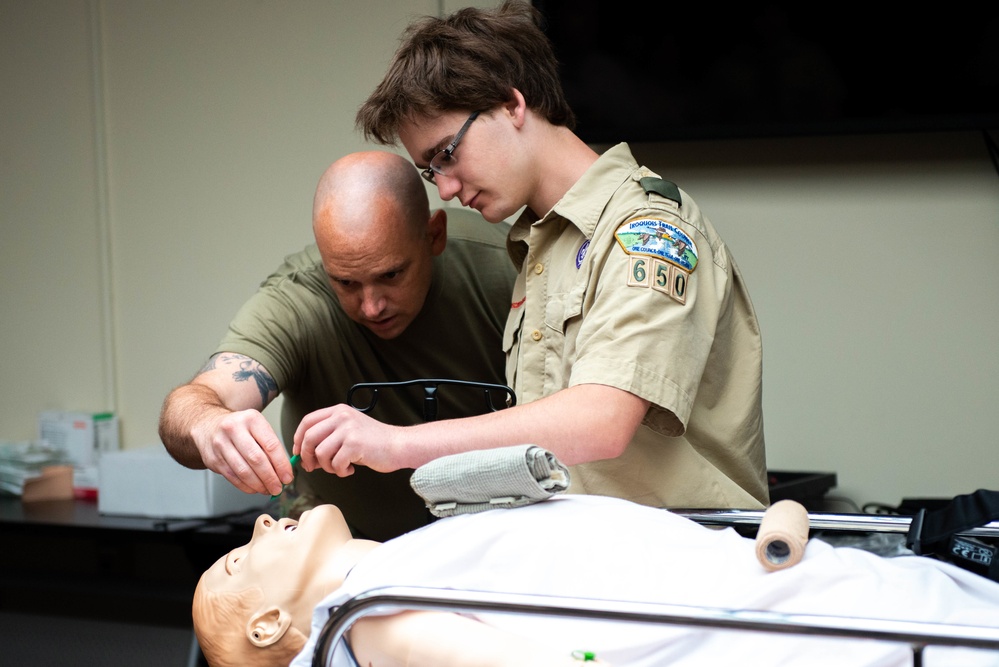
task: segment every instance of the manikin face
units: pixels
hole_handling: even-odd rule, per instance
[[[370,210],[371,219],[362,225],[345,229],[332,224],[322,224],[316,227],[316,239],[331,286],[346,314],[354,321],[386,340],[399,336],[416,318],[423,306],[430,287],[433,271],[433,256],[440,254],[444,247],[441,238],[430,234],[436,223],[433,219],[420,231],[391,222],[397,214],[394,208],[372,203]]]
[[[352,538],[339,509],[332,505],[321,505],[303,513],[299,520],[283,519],[277,520],[262,514],[255,523],[252,537],[248,544],[233,550],[214,564],[203,576],[201,585],[216,593],[239,593],[251,588],[261,588],[265,606],[282,608],[290,613],[294,625],[307,635],[313,609],[323,597],[343,582],[332,580],[329,568],[338,550]]]
[[[448,175],[436,174],[434,181],[443,200],[448,201],[457,198],[463,206],[478,210],[487,221],[498,222],[513,215],[528,202],[532,193],[529,165],[524,163],[528,156],[517,148],[517,126],[505,106],[489,112],[483,112],[469,125],[453,154],[455,162]],[[418,168],[424,170],[435,155],[449,145],[469,116],[468,111],[451,111],[432,118],[419,118],[401,124],[399,132],[399,139]]]

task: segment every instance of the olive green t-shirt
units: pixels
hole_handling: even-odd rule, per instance
[[[270,371],[283,396],[281,437],[290,451],[293,435],[303,416],[315,410],[346,401],[349,389],[357,383],[405,381],[430,378],[505,384],[501,338],[516,272],[505,250],[507,224],[490,224],[473,211],[447,208],[448,236],[445,251],[434,260],[432,284],[421,313],[399,337],[384,341],[346,316],[330,286],[315,244],[286,258],[284,264],[266,280],[235,316],[216,351],[248,355]],[[308,474],[297,470],[296,491],[338,505],[356,535],[382,541],[425,524],[431,519],[422,500],[409,488],[409,469],[385,475],[357,465],[353,475],[342,479],[320,470]],[[368,415],[385,423],[406,425],[424,422],[423,389],[414,387],[407,390],[382,390]],[[443,419],[481,414],[487,411],[484,391],[444,385],[437,390],[437,417]],[[366,407],[370,394],[356,395],[354,406]]]

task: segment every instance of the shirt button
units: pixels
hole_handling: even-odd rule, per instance
[[[534,272],[539,275],[544,271],[544,267],[542,263],[537,263],[534,268]]]
[[[531,335],[534,341],[540,341],[542,337],[542,333],[538,330],[534,330]]]

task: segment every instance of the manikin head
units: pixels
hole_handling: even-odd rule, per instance
[[[557,61],[550,43],[540,27],[541,16],[529,3],[522,0],[491,9],[465,8],[443,18],[425,17],[410,24],[382,82],[360,108],[355,122],[367,138],[387,145],[400,141],[419,168],[430,167],[442,200],[459,199],[462,205],[477,209],[490,222],[504,220],[526,204],[537,212],[549,187],[567,189],[565,184],[547,184],[553,174],[541,168],[552,147],[550,131],[571,132],[575,118],[561,90]],[[460,133],[460,145],[447,155],[447,172],[432,169],[443,161],[433,157],[448,148]]]
[[[321,177],[315,196],[313,210],[313,229],[319,251],[333,290],[346,314],[353,320],[383,339],[392,339],[400,335],[419,314],[429,291],[433,274],[433,257],[443,252],[446,244],[446,214],[439,209],[431,216],[426,191],[418,173],[407,160],[393,153],[372,151],[350,154],[334,162]]]
[[[192,610],[195,631],[205,657],[213,667],[287,665],[302,648],[309,634],[313,609],[327,595],[340,586],[352,565],[377,543],[353,539],[339,509],[332,505],[321,505],[304,513],[298,521],[261,515],[257,520],[249,543],[233,550],[210,567],[202,576],[195,591]]]

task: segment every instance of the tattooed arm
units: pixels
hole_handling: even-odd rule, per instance
[[[213,356],[190,383],[180,386],[169,394],[164,403],[160,418],[159,430],[162,441],[173,458],[186,467],[199,469],[208,468],[220,474],[245,493],[279,494],[283,483],[291,482],[292,471],[285,448],[267,420],[260,412],[279,392],[278,386],[265,368],[251,357],[230,353],[220,353]]]

